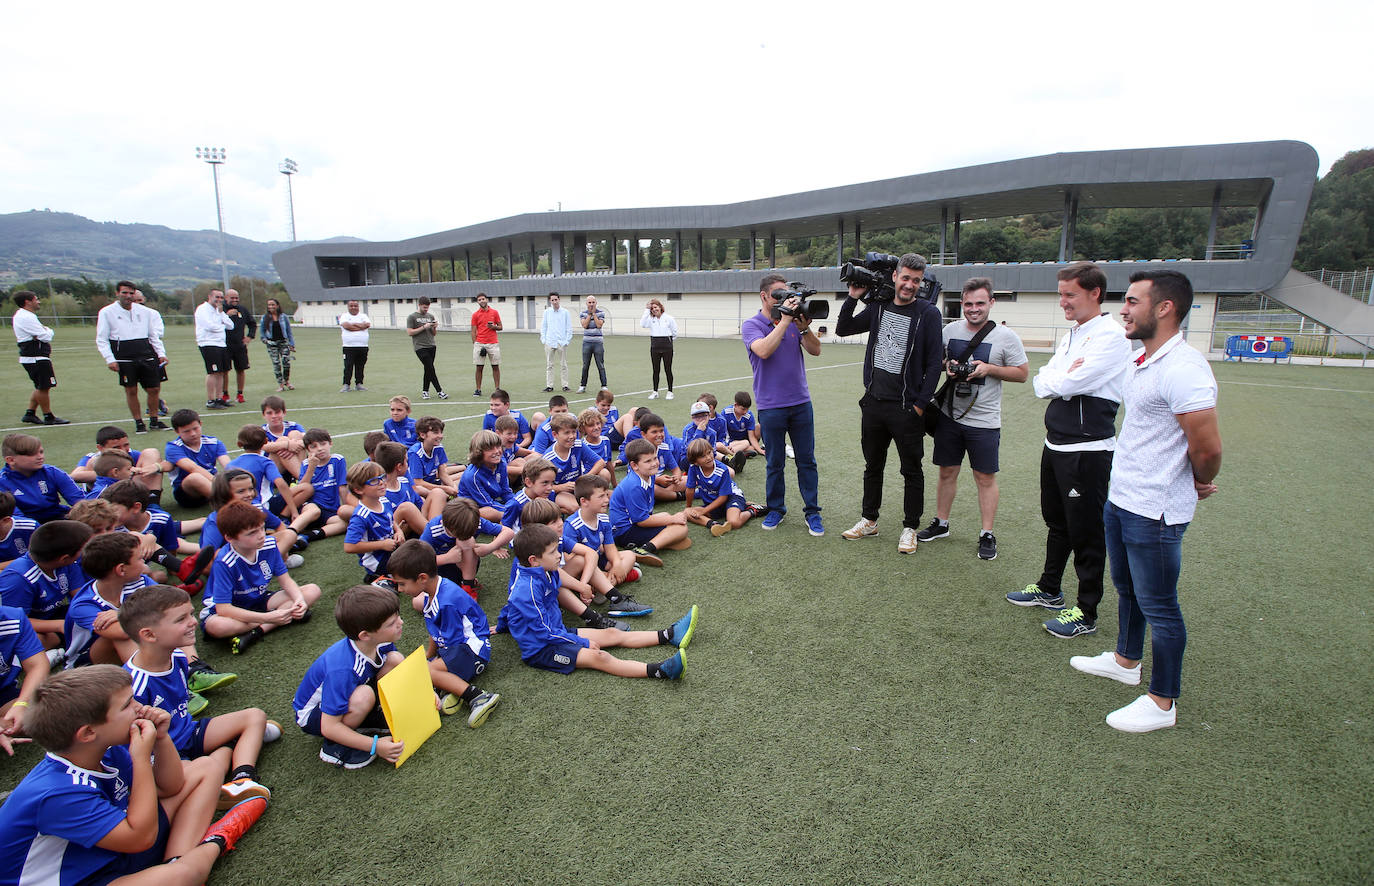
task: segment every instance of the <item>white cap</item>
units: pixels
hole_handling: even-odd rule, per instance
[[[707,404],[701,401],[697,401],[692,404],[689,411],[690,415],[709,414],[711,410]]]

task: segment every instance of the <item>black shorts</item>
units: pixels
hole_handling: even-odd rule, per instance
[[[618,548],[628,548],[652,541],[662,530],[662,527],[645,527],[637,524],[633,524],[622,533],[615,536],[615,541]]]
[[[996,474],[999,469],[1000,428],[978,428],[960,424],[945,415],[936,426],[932,454],[932,463],[938,466],[958,466],[967,452],[970,467],[975,471],[985,474]]]
[[[250,369],[249,354],[248,350],[246,346],[230,346],[225,349],[227,353],[225,367],[226,369],[231,368],[237,371],[244,371]]]
[[[184,489],[185,488],[179,485],[172,488],[174,498],[180,506],[189,510],[194,510],[202,508],[208,504],[209,500]]]
[[[227,371],[228,365],[228,349],[220,346],[200,346],[199,349],[202,356],[207,374],[212,374]]]
[[[54,369],[51,360],[40,360],[35,362],[22,364],[33,383],[34,389],[41,391],[49,390],[57,386],[57,382]]]
[[[162,365],[155,359],[132,361],[122,361],[118,363],[120,386],[126,388],[141,386],[144,390],[152,390],[160,387],[165,375]]]

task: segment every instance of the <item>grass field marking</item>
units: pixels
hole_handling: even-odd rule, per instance
[[[1307,386],[1301,385],[1291,385],[1227,380],[1223,380],[1219,383],[1230,385],[1239,385],[1309,391],[1362,394],[1374,394],[1374,391],[1366,390],[1357,390]]]

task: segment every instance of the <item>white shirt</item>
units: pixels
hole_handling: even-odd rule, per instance
[[[1130,363],[1122,401],[1125,412],[1111,474],[1109,500],[1118,507],[1150,519],[1162,519],[1168,526],[1192,521],[1198,499],[1188,449],[1188,440],[1176,416],[1217,406],[1217,386],[1212,370],[1200,353],[1185,343],[1181,332],[1170,339],[1150,359]]]
[[[364,313],[360,311],[357,315],[346,312],[340,315],[338,321],[341,331],[341,347],[368,347],[370,329],[364,329],[357,332],[342,328],[344,323],[366,323],[370,325],[370,318]]]
[[[1058,397],[1068,399],[1078,395],[1088,395],[1119,403],[1131,353],[1131,344],[1125,337],[1124,330],[1110,314],[1103,313],[1074,327],[1060,342],[1049,362],[1038,371],[1032,382],[1036,397],[1043,399]],[[1116,437],[1071,444],[1051,444],[1046,438],[1045,447],[1055,451],[1112,451],[1115,447]],[[1070,372],[1069,367],[1082,356],[1084,363]]]
[[[32,311],[26,308],[19,308],[13,316],[12,323],[14,333],[18,342],[22,342],[32,339],[44,342],[51,342],[54,336],[53,330],[43,325]],[[20,355],[20,364],[34,363],[50,359],[46,357],[28,357]]]
[[[110,343],[112,341],[129,341],[147,339],[159,359],[166,359],[166,353],[162,341],[164,326],[161,314],[143,304],[133,303],[127,311],[116,302],[101,309],[98,315],[96,341],[98,351],[107,364],[116,362]]]
[[[198,306],[194,313],[196,343],[199,346],[226,347],[226,331],[233,328],[233,320],[221,309],[217,309],[208,301]]]
[[[657,337],[667,336],[675,339],[678,334],[678,327],[673,317],[666,312],[654,317],[647,308],[640,321],[641,327],[649,329],[652,336]]]

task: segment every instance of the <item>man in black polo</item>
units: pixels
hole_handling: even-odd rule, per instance
[[[233,321],[233,326],[226,332],[226,347],[227,355],[224,390],[226,398],[228,394],[228,371],[231,366],[236,372],[237,403],[244,403],[245,373],[250,367],[248,343],[256,337],[257,329],[257,322],[250,312],[240,307],[240,296],[237,290],[229,288],[226,292],[225,314]]]

